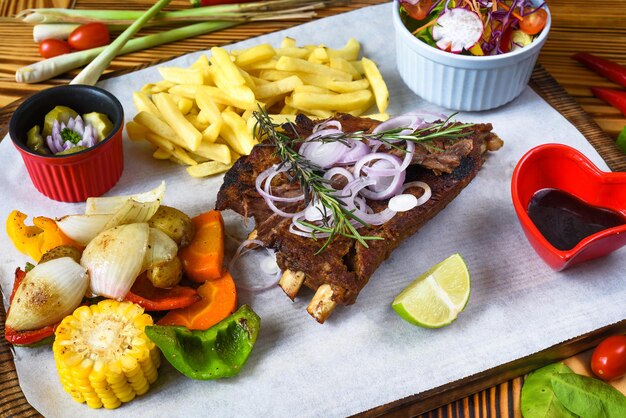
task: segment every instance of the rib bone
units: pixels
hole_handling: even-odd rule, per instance
[[[305,278],[305,274],[302,271],[294,272],[288,269],[284,271],[279,282],[279,285],[284,291],[292,301],[293,301],[303,283]]]
[[[324,284],[319,286],[315,294],[307,308],[308,313],[316,319],[321,325],[328,318],[335,308],[336,304],[333,300],[333,288],[328,284]]]

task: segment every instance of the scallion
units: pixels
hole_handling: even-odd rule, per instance
[[[164,7],[172,0],[160,0],[155,4],[142,15],[123,32],[110,44],[91,62],[69,83],[72,84],[83,84],[94,85],[111,62],[127,42],[131,38],[151,19]]]
[[[76,29],[81,24],[67,23],[57,23],[53,24],[39,24],[34,26],[33,31],[33,38],[36,43],[39,43],[46,39],[59,39],[66,40],[74,29]]]
[[[158,13],[147,25],[161,25],[171,23],[216,20],[250,21],[259,20],[265,20],[289,16],[293,18],[309,18],[315,15],[312,11],[323,7],[332,1],[324,0],[272,0],[248,3],[217,5]],[[142,16],[142,11],[106,10],[90,10],[51,8],[26,9],[17,16],[27,23],[79,23],[100,22],[109,25],[127,25]]]

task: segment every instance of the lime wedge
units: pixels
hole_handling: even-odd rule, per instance
[[[429,328],[439,328],[447,325],[454,321],[458,315],[465,307],[469,299],[471,286],[469,270],[463,258],[457,253],[434,266],[406,287],[394,300],[392,304],[393,309],[404,319],[413,324]]]

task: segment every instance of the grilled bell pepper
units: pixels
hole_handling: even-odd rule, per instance
[[[196,290],[190,287],[180,286],[175,286],[169,289],[163,289],[154,287],[144,273],[136,279],[131,289],[124,298],[125,300],[139,305],[147,311],[159,311],[185,308],[201,300],[201,297]]]
[[[13,345],[34,347],[51,343],[54,339],[54,333],[58,324],[54,324],[35,330],[21,331],[17,331],[5,325],[5,339]],[[18,288],[26,276],[26,272],[17,267],[15,274],[15,277],[13,289],[9,299],[9,303],[12,302]]]
[[[258,335],[260,324],[260,318],[249,306],[243,305],[233,314],[207,330],[203,331],[193,331],[181,326],[146,326],[145,331],[146,335],[156,344],[170,363],[184,375],[193,379],[208,380],[234,376],[239,372],[249,356]]]
[[[16,248],[21,252],[28,255],[34,260],[38,262],[44,253],[51,249],[61,245],[77,245],[74,241],[64,235],[53,219],[42,217],[37,217],[33,218],[34,226],[27,226],[24,221],[28,216],[14,209],[9,215],[6,222],[6,227],[7,233]]]

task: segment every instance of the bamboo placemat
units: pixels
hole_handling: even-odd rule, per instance
[[[615,146],[612,139],[626,123],[626,119],[618,112],[591,96],[589,86],[616,86],[568,59],[573,52],[584,51],[595,52],[626,65],[626,1],[594,1],[592,8],[587,0],[554,0],[549,2],[553,16],[553,27],[548,41],[540,57],[540,64],[532,75],[531,85],[538,93],[581,131],[614,171],[626,171],[626,158]],[[366,416],[415,416],[430,408],[448,402],[452,403],[421,415],[428,418],[459,417],[487,417],[520,418],[519,399],[523,378],[519,377],[497,384],[516,375],[503,370],[476,384],[438,395],[423,403],[402,403],[392,406],[384,406],[368,412]],[[0,112],[0,138],[5,135],[12,110],[17,106],[10,103],[36,91],[54,85],[67,83],[75,73],[68,74],[46,83],[34,85],[19,84],[13,81],[15,69],[39,60],[29,25],[18,23],[0,22],[1,37],[12,41],[0,44],[0,106],[6,106]],[[115,60],[105,76],[113,76],[142,68],[193,51],[230,43],[293,26],[299,21],[285,21],[248,24],[218,32],[128,55]],[[41,417],[28,403],[19,386],[11,352],[4,339],[0,339],[0,417]],[[599,335],[592,333],[562,346],[551,349],[535,360],[536,366],[541,362],[565,357],[590,347],[597,342]],[[28,7],[66,6],[71,0],[0,0],[0,16],[8,16]],[[89,9],[145,9],[150,1],[144,0],[122,3],[112,1],[78,0],[75,7]],[[381,2],[377,0],[358,0],[320,11],[320,18]],[[170,9],[187,7],[187,0],[173,0]],[[0,333],[4,333],[4,310],[0,308]],[[460,397],[489,386],[493,387],[456,401]],[[529,369],[515,369],[518,376]],[[622,324],[620,328],[623,332],[626,325]],[[149,33],[159,29],[143,31]]]

